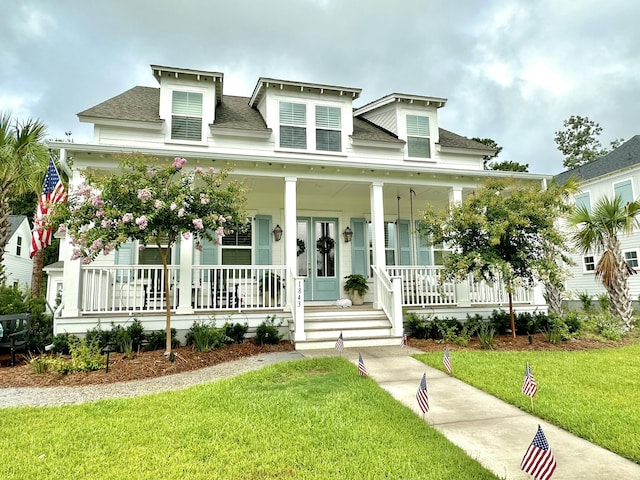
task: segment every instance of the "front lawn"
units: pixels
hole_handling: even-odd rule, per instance
[[[413,412],[396,401],[371,379],[359,376],[354,365],[341,358],[324,358],[276,364],[258,371],[181,391],[129,399],[107,400],[84,405],[48,408],[18,408],[0,409],[0,476],[3,480],[32,478],[45,479],[63,478],[208,479],[300,478],[309,479],[376,479],[380,478],[407,479],[493,479],[497,478],[431,428]]]
[[[640,409],[638,404],[640,388],[640,344],[618,348],[583,351],[525,351],[515,352],[458,350],[451,351],[451,360],[454,376],[468,383],[527,411],[531,411],[530,398],[522,394],[521,390],[526,362],[530,363],[538,388],[533,404],[534,414],[577,435],[634,461],[640,463]],[[429,365],[442,370],[442,351],[415,355],[418,359]]]

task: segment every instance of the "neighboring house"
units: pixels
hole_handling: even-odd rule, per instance
[[[618,194],[624,202],[638,199],[640,191],[640,135],[636,135],[613,151],[595,161],[561,173],[555,177],[556,183],[563,184],[571,175],[579,180],[581,187],[573,200],[576,205],[585,205],[590,209],[603,197],[612,198]],[[569,267],[572,276],[566,280],[565,286],[575,299],[577,294],[586,293],[594,297],[606,291],[600,280],[595,278],[595,269],[602,252],[593,251],[585,253],[575,252],[571,255],[575,265]],[[636,231],[619,237],[622,249],[627,262],[637,273],[640,265],[640,232]],[[637,300],[640,293],[640,275],[631,275],[628,280],[632,300]]]
[[[183,240],[171,251],[170,293],[174,327],[186,331],[195,320],[215,316],[219,321],[248,322],[252,329],[273,313],[288,324],[297,348],[332,346],[341,330],[348,346],[399,343],[402,335],[402,309],[465,318],[467,313],[483,313],[507,304],[502,285],[479,285],[472,281],[438,287],[438,270],[447,249],[440,245],[431,246],[415,235],[415,226],[426,203],[441,209],[464,198],[488,178],[513,177],[532,182],[545,182],[548,175],[483,170],[483,161],[494,150],[439,127],[438,112],[448,102],[445,98],[393,93],[355,108],[360,88],[261,78],[248,98],[223,94],[223,73],[151,65],[160,88],[135,87],[78,114],[81,121],[94,124],[94,144],[53,143],[63,159],[72,155],[71,185],[81,184],[83,168],[115,169],[117,153],[136,151],[166,159],[183,155],[191,166],[232,167],[232,177],[244,179],[248,187],[249,232],[224,236],[221,247],[206,243],[201,252],[194,248],[193,239]],[[86,266],[70,259],[70,246],[61,247],[62,274],[51,273],[50,282],[62,282],[62,307],[55,321],[55,332],[84,332],[97,323],[139,318],[147,329],[163,329],[163,282],[159,256],[153,247],[141,250],[132,242]],[[367,308],[336,310],[335,301],[343,296],[343,278],[353,272],[367,276],[370,285]],[[522,289],[514,295],[519,309],[545,308],[540,294]]]
[[[31,229],[27,217],[23,215],[9,215],[9,239],[6,245],[2,263],[4,267],[4,273],[7,285],[13,285],[29,289],[31,288],[33,261],[29,256],[31,237]]]

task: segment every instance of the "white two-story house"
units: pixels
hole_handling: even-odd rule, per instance
[[[91,144],[53,144],[60,149],[62,162],[72,155],[71,186],[81,184],[83,168],[114,169],[116,153],[137,151],[160,158],[186,157],[190,166],[232,167],[232,176],[244,180],[248,187],[249,231],[223,237],[221,246],[206,244],[200,252],[190,238],[173,247],[170,271],[170,300],[175,328],[186,331],[195,320],[212,317],[257,325],[272,313],[288,324],[297,349],[332,345],[341,330],[348,346],[398,343],[402,335],[402,311],[411,309],[464,318],[467,312],[489,312],[507,302],[501,285],[481,285],[471,282],[438,286],[438,267],[446,250],[415,236],[415,226],[426,203],[441,208],[460,200],[489,177],[515,176],[525,181],[544,182],[548,175],[483,170],[483,160],[494,151],[465,137],[440,128],[437,112],[448,103],[445,98],[394,93],[358,106],[361,88],[260,77],[249,97],[225,96],[223,73],[151,65],[158,88],[136,87],[78,114],[80,121],[94,124],[94,138]],[[152,247],[141,250],[132,242],[88,266],[70,260],[70,248],[61,249],[62,273],[62,304],[55,322],[55,332],[84,332],[99,320],[121,322],[135,316],[149,329],[164,328],[160,259]],[[334,305],[343,293],[344,276],[354,273],[365,275],[370,287],[364,308],[339,309]],[[540,296],[524,289],[515,296],[519,308],[540,308],[544,303]]]
[[[612,198],[617,195],[625,202],[638,199],[640,188],[640,135],[636,135],[616,149],[595,161],[561,173],[555,177],[556,183],[563,183],[572,175],[580,181],[580,190],[573,200],[576,205],[585,205],[589,210],[603,197]],[[571,254],[574,265],[568,267],[572,275],[565,281],[565,286],[571,298],[576,299],[577,295],[585,293],[594,298],[606,291],[601,281],[595,278],[595,270],[602,252],[594,251],[584,253],[575,251]],[[640,232],[636,231],[619,237],[624,256],[629,266],[637,272],[640,266]],[[628,280],[629,287],[632,300],[637,300],[640,293],[640,275],[631,275]]]
[[[27,217],[23,215],[9,215],[9,238],[6,244],[2,262],[6,284],[29,289],[31,286],[33,267],[33,261],[30,256],[31,229]]]

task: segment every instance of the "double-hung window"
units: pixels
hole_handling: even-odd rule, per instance
[[[613,184],[615,196],[619,196],[621,199],[623,204],[633,201],[634,197],[633,196],[633,192],[632,183],[630,179],[620,182]]]
[[[175,140],[202,141],[202,122],[203,94],[201,93],[178,91],[173,91],[172,98],[172,111],[171,134],[171,139]]]
[[[249,220],[243,230],[228,234],[223,237],[221,243],[222,265],[252,265],[252,226]]]
[[[341,108],[325,106],[316,106],[315,118],[316,124],[316,150],[321,151],[332,151],[341,152]]]
[[[431,158],[430,151],[430,140],[429,117],[425,116],[411,115],[406,115],[407,131],[408,157],[421,158]]]
[[[576,195],[575,200],[575,207],[578,208],[585,207],[588,212],[592,212],[591,211],[590,192],[585,192],[580,194]]]
[[[21,256],[22,246],[22,237],[20,236],[17,237],[16,252],[16,256],[20,257]]]
[[[280,125],[280,148],[307,149],[306,113],[306,105],[289,102],[280,102],[280,109],[279,113]]]
[[[639,265],[638,257],[638,253],[637,250],[632,250],[628,251],[625,251],[624,254],[625,260],[629,267],[634,268],[632,269],[637,269]]]
[[[396,265],[396,226],[395,222],[384,222],[384,229],[385,251],[385,264],[388,266]],[[368,224],[368,239],[369,261],[369,265],[373,265],[373,227],[371,221]],[[373,276],[371,269],[369,276]]]
[[[594,256],[588,255],[590,256],[584,256],[583,258],[584,270],[587,272],[594,272],[595,270],[595,260]]]

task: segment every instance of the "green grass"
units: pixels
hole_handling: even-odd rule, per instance
[[[358,376],[356,367],[341,357],[278,364],[237,377],[176,392],[65,407],[0,409],[0,475],[1,479],[118,478],[153,479],[250,479],[285,478],[308,479],[377,479],[382,478],[405,479],[493,479],[497,478],[431,428],[413,412],[396,401],[371,379]]]
[[[638,403],[640,388],[640,344],[620,348],[583,351],[549,351],[515,352],[481,351],[451,351],[451,359],[454,376],[531,413],[531,403],[529,398],[521,393],[525,363],[530,362],[538,388],[533,404],[534,414],[579,436],[636,462],[640,462],[640,407]],[[442,353],[417,354],[416,358],[431,366],[442,370]]]

